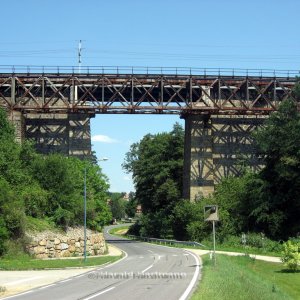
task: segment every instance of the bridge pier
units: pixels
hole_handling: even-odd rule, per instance
[[[91,156],[91,146],[90,123],[90,119],[94,115],[78,113],[62,113],[58,114],[52,113],[31,113],[23,114],[22,112],[14,111],[10,111],[9,118],[14,125],[16,130],[16,140],[21,143],[26,139],[34,141],[36,149],[39,153],[46,154],[57,152],[67,156],[74,156],[80,158],[85,158]]]
[[[14,125],[15,129],[15,138],[18,143],[22,143],[24,141],[25,137],[25,119],[23,113],[18,111],[13,111],[13,110],[9,112],[8,111],[7,117],[12,124]]]
[[[223,177],[234,176],[240,175],[244,166],[248,166],[253,170],[258,170],[262,167],[261,159],[256,156],[256,148],[251,133],[256,129],[262,125],[266,117],[262,116],[228,115],[199,115],[187,114],[182,117],[185,119],[185,143],[184,166],[184,185],[183,189],[184,197],[193,201],[211,194],[215,190],[215,185],[219,183]]]

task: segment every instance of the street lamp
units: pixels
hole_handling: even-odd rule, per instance
[[[87,168],[85,164],[84,173],[84,262],[88,261],[87,260],[87,254],[86,250],[87,240],[87,236],[86,232],[87,228],[86,224],[87,218],[87,211],[86,207],[87,202],[86,193],[86,180]],[[108,159],[107,157],[103,157],[103,158],[96,160],[99,161],[107,161]]]

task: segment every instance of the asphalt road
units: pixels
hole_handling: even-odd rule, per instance
[[[191,292],[197,283],[199,275],[199,261],[196,255],[185,250],[160,246],[113,237],[107,233],[110,227],[107,227],[105,234],[107,242],[112,243],[125,252],[125,256],[122,260],[110,265],[98,268],[92,271],[57,282],[49,285],[34,289],[18,295],[8,297],[3,299],[26,299],[30,300],[75,299],[87,300],[94,299],[170,299],[186,299],[190,296]]]

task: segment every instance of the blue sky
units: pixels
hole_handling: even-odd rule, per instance
[[[137,0],[116,1],[98,0],[43,0],[1,1],[1,16],[0,65],[77,65],[77,53],[78,41],[82,39],[82,65],[105,66],[148,66],[209,67],[287,69],[300,70],[300,37],[299,33],[300,23],[300,1],[296,0],[259,0],[244,1],[240,0],[213,1],[203,0],[153,0],[149,1]],[[122,170],[120,166],[131,143],[138,141],[142,136],[149,132],[153,133],[170,130],[176,121],[183,123],[178,116],[97,115],[92,121],[93,144],[99,158],[108,157],[109,161],[101,162],[104,172],[109,176],[112,191],[129,191],[133,189],[132,180]]]

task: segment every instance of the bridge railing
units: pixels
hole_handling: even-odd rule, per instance
[[[299,76],[300,78],[300,70],[285,70],[263,69],[251,69],[229,68],[200,68],[178,67],[160,67],[130,66],[49,66],[27,65],[0,65],[0,73],[9,74],[26,74],[30,75],[39,74],[55,74],[59,75],[68,74],[77,74],[84,75],[101,74],[126,75],[130,74],[141,75],[173,75],[178,76],[182,75],[207,76],[214,76],[247,77],[245,76],[258,77],[283,77],[287,78]]]
[[[195,246],[202,247],[206,247],[202,244],[197,242],[191,241],[182,241],[167,239],[152,238],[148,237],[143,237],[132,235],[127,235],[128,238],[135,240],[143,241],[148,242],[152,242],[160,244],[169,245],[179,245],[190,246],[197,247]]]

